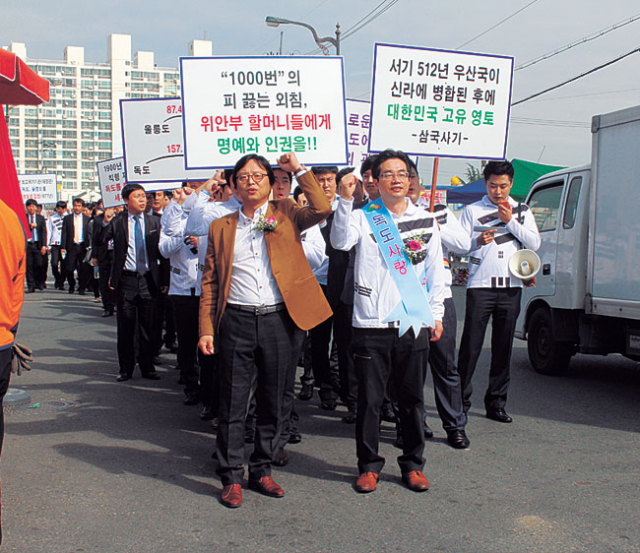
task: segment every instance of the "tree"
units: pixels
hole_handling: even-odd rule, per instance
[[[465,174],[467,183],[471,183],[483,178],[482,171],[470,163],[467,163],[467,168]]]

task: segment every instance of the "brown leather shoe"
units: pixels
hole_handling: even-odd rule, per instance
[[[241,506],[242,502],[242,489],[240,484],[231,484],[223,487],[221,498],[221,503],[225,506],[229,508],[237,508]]]
[[[361,473],[356,481],[355,488],[357,492],[362,493],[370,493],[376,490],[379,477],[378,473],[370,472]]]
[[[406,473],[403,473],[402,478],[405,483],[410,490],[417,492],[423,492],[428,490],[430,485],[427,479],[421,471],[411,471]]]
[[[271,476],[266,476],[256,480],[250,479],[248,484],[249,488],[259,492],[267,496],[275,498],[280,498],[284,496],[284,490],[275,482]]]

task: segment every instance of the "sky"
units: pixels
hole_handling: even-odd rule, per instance
[[[62,60],[65,46],[85,46],[85,61],[106,62],[108,34],[132,34],[132,51],[154,51],[157,66],[178,67],[178,57],[186,55],[189,41],[204,38],[213,41],[213,55],[260,55],[278,52],[282,30],[284,54],[307,54],[317,49],[309,30],[292,25],[270,28],[264,23],[267,15],[310,23],[321,36],[333,36],[337,22],[344,33],[378,6],[390,9],[341,43],[345,62],[347,98],[370,98],[374,43],[380,42],[513,56],[515,67],[576,42],[580,44],[514,74],[512,98],[513,103],[590,70],[640,46],[640,20],[622,25],[640,14],[640,4],[635,0],[594,1],[590,0],[322,0],[219,1],[113,0],[104,3],[93,0],[58,0],[44,8],[42,0],[9,0],[0,19],[0,43],[25,42],[28,58]],[[511,108],[507,156],[553,165],[575,166],[589,163],[591,151],[590,123],[592,115],[614,111],[640,103],[640,52],[557,90]],[[468,162],[479,167],[478,160],[444,160],[440,162],[438,184],[446,184],[454,174],[463,177]],[[422,179],[431,181],[431,160],[423,158],[420,163]],[[619,23],[619,27],[607,33],[602,32]],[[582,40],[600,34],[596,40]]]

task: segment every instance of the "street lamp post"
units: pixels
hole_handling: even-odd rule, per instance
[[[328,42],[336,48],[336,55],[340,55],[340,38],[341,32],[339,23],[336,25],[335,38],[331,37],[319,37],[315,29],[310,25],[305,23],[269,16],[267,16],[265,22],[270,27],[277,27],[282,24],[289,24],[301,26],[310,30],[316,43],[323,51],[328,56],[327,48],[322,43]]]

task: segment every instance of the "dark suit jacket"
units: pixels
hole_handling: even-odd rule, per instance
[[[160,255],[158,247],[161,229],[160,218],[144,214],[145,228],[145,242],[149,272],[147,276],[150,291],[154,296],[159,292],[161,287],[168,283],[168,275],[169,263]],[[105,246],[112,238],[114,240],[113,259],[110,278],[112,287],[116,289],[125,266],[129,242],[128,215],[126,210],[114,217],[102,235],[102,242]]]
[[[46,222],[43,216],[35,213],[36,223],[36,228],[38,239],[35,243],[39,249],[43,247],[47,246],[47,233]],[[30,216],[27,212],[27,221],[30,222]],[[27,235],[29,239],[32,235],[31,236]]]
[[[72,212],[64,217],[61,233],[61,248],[69,252],[74,243],[74,213]],[[83,241],[81,245],[87,248],[90,244],[89,231],[89,224],[90,218],[82,213],[83,235]]]
[[[316,279],[308,264],[301,245],[300,232],[329,217],[331,208],[320,186],[310,171],[299,178],[298,182],[308,200],[308,206],[301,208],[291,199],[269,201],[266,217],[275,217],[277,224],[275,230],[265,233],[265,241],[273,274],[293,322],[304,331],[312,328],[330,317],[332,312]],[[238,216],[238,211],[210,223],[208,246],[202,280],[202,289],[200,305],[200,335],[215,335],[226,307],[230,284]]]
[[[104,234],[109,225],[105,226],[104,224],[104,214],[100,214],[95,217],[93,221],[92,238],[92,257],[97,259],[99,265],[103,265],[111,262],[110,250],[108,250],[108,243],[104,241]]]

